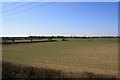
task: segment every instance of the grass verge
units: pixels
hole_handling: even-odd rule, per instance
[[[107,79],[112,80],[117,80],[117,77],[116,76],[108,75],[100,74],[96,74],[89,72],[82,72],[81,74],[77,74],[70,72],[72,73],[65,73],[59,70],[56,70],[48,68],[41,68],[33,67],[23,66],[19,64],[15,64],[8,62],[3,61],[2,64],[2,69],[3,67],[2,72],[2,77],[3,79],[8,78],[55,78],[53,79],[60,78],[88,78],[93,80],[97,78],[101,78],[103,79],[104,77],[104,80],[109,80]]]

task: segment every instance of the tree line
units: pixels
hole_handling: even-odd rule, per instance
[[[120,36],[97,36],[91,37],[81,36],[83,37],[77,36],[30,36],[26,37],[2,37],[2,41],[5,43],[7,43],[8,40],[11,40],[14,44],[15,40],[30,40],[30,42],[33,42],[33,40],[39,40],[44,39],[48,39],[48,41],[53,41],[53,39],[61,39],[63,41],[68,41],[69,38],[75,38],[88,39],[101,38],[120,38]]]

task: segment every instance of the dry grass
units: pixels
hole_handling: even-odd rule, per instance
[[[46,79],[51,78],[49,79],[54,78],[54,79],[61,78],[87,78],[91,79],[98,78],[107,78],[105,79],[110,78],[114,78],[111,80],[117,80],[116,76],[108,75],[100,74],[96,74],[89,72],[82,72],[81,74],[77,74],[70,72],[72,73],[65,73],[59,70],[52,69],[48,68],[41,68],[26,66],[22,66],[18,64],[14,64],[9,62],[3,62],[5,61],[1,62],[4,64],[2,64],[3,68],[2,77],[3,79],[8,78],[30,78],[28,79],[33,78],[48,78]]]
[[[26,66],[31,66],[40,68],[40,67],[53,69],[63,71],[61,72],[68,73],[67,75],[71,76],[74,75],[74,77],[77,77],[78,74],[81,74],[81,72],[88,72],[98,74],[110,75],[117,76],[118,67],[117,62],[118,64],[118,46],[117,39],[94,39],[90,41],[83,39],[78,40],[78,39],[76,40],[70,40],[66,42],[61,42],[63,41],[57,42],[38,43],[28,44],[17,44],[7,45],[3,45],[3,59],[4,61],[8,61],[16,64],[20,64]],[[72,74],[69,74],[70,73]]]

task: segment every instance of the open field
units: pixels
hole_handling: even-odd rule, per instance
[[[32,41],[30,40],[15,40],[14,42],[30,42]],[[37,40],[38,39],[34,40],[31,40],[34,41],[47,41],[47,39],[43,39]],[[7,42],[13,42],[12,40],[7,40]]]
[[[71,76],[78,77],[77,75],[81,74],[83,72],[89,72],[97,74],[101,74],[112,75],[117,76],[118,66],[118,40],[116,39],[69,39],[69,41],[60,41],[60,40],[56,42],[35,43],[17,44],[3,44],[3,52],[2,57],[3,55],[3,61],[6,61],[14,63],[23,65],[24,66],[31,66],[41,68],[48,68],[52,69],[59,70]]]

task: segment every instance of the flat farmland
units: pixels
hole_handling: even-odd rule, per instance
[[[12,44],[3,44],[2,47],[2,55],[3,61],[7,61],[13,63],[20,64],[26,66],[31,66],[41,68],[41,67],[64,71],[62,72],[66,73],[81,74],[81,72],[91,72],[97,74],[108,74],[117,76],[118,68],[118,39],[112,38],[108,39],[100,38],[98,39],[68,39],[68,41],[61,41],[59,40],[55,42],[34,43],[30,43]]]

